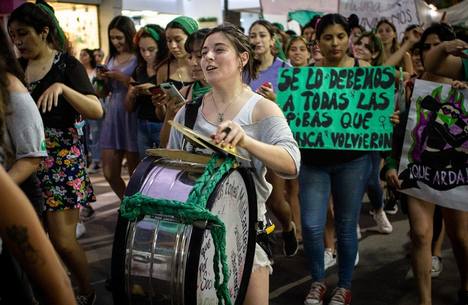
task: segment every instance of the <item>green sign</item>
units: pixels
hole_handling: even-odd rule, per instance
[[[347,68],[313,67],[303,67],[301,68],[284,68],[279,71],[277,100],[287,119],[296,140],[301,148],[350,150],[391,150],[393,126],[389,120],[394,110],[395,78],[395,67],[361,67]]]

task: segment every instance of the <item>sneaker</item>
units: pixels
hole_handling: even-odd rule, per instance
[[[93,174],[98,173],[101,168],[100,164],[98,163],[100,162],[97,162],[93,161],[91,165],[88,168],[88,172],[89,174]]]
[[[334,290],[333,295],[330,301],[329,305],[347,305],[351,304],[351,300],[352,296],[351,291],[348,289],[338,287]]]
[[[86,230],[85,226],[82,222],[78,222],[76,228],[76,238],[78,239],[83,236],[86,232]]]
[[[336,265],[336,254],[335,254],[333,249],[329,248],[326,248],[324,252],[324,266],[325,270],[335,265]]]
[[[304,305],[323,305],[323,303],[326,291],[326,287],[324,283],[316,281],[318,282],[312,282],[310,290],[304,301]]]
[[[385,213],[383,209],[378,210],[374,212],[373,218],[377,225],[377,230],[381,233],[390,234],[393,230],[393,228]]]
[[[96,299],[96,294],[94,290],[92,293],[86,296],[84,295],[77,295],[76,297],[77,305],[92,305],[95,303]]]
[[[84,220],[87,220],[93,216],[95,212],[92,206],[88,205],[83,207],[82,206],[80,213],[80,218]]]
[[[436,278],[439,276],[443,269],[442,258],[437,256],[432,256],[432,261],[431,274],[431,278]]]
[[[395,215],[398,211],[398,201],[396,198],[393,198],[385,200],[384,209],[385,213],[392,215]]]
[[[282,233],[283,239],[283,252],[285,256],[291,257],[295,255],[297,255],[296,254],[298,250],[298,243],[296,237],[296,228],[294,222],[291,222],[292,230],[288,232],[284,232]]]

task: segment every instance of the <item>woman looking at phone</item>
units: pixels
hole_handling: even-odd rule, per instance
[[[192,76],[194,80],[192,84],[183,87],[180,91],[181,95],[184,96],[186,101],[189,102],[206,93],[211,90],[211,86],[207,82],[200,65],[201,59],[201,47],[206,34],[211,30],[207,29],[201,29],[191,34],[187,39],[185,45],[185,49],[188,54],[188,58],[191,66]],[[161,131],[161,147],[166,147],[171,126],[169,125],[168,121],[172,120],[178,111],[185,103],[172,98],[167,105],[167,109],[165,115],[163,127]]]
[[[191,18],[184,16],[180,16],[171,21],[166,27],[165,31],[169,56],[166,60],[162,62],[156,67],[157,73],[157,84],[166,83],[171,83],[178,89],[193,82],[190,65],[188,58],[188,54],[185,49],[185,43],[189,35],[198,30],[198,22]],[[156,107],[156,115],[159,119],[164,120],[166,109],[169,99],[169,97],[164,93],[159,93],[152,96],[153,103]]]
[[[39,109],[43,120],[48,157],[42,162],[37,173],[43,198],[45,202],[45,222],[51,241],[67,268],[76,279],[78,288],[78,300],[83,304],[91,304],[96,296],[90,282],[90,275],[86,255],[76,239],[75,232],[79,216],[79,207],[87,205],[96,199],[86,170],[80,132],[81,116],[95,120],[102,116],[103,111],[83,66],[72,56],[66,53],[66,40],[51,7],[44,2],[38,4],[24,3],[13,11],[8,21],[8,28],[11,39],[20,52],[20,62],[25,73],[28,88]]]
[[[249,40],[255,51],[255,59],[259,60],[260,64],[258,77],[254,80],[250,81],[250,87],[256,92],[266,98],[274,102],[276,101],[276,97],[278,74],[280,68],[287,68],[291,66],[274,55],[272,51],[274,44],[274,27],[270,22],[263,20],[258,20],[253,23],[249,30]],[[281,224],[283,229],[283,251],[286,256],[292,256],[296,254],[298,247],[295,224],[292,220],[291,208],[284,195],[285,184],[285,180],[280,178],[271,171],[267,172],[267,179],[273,186],[273,190],[267,202],[267,205]]]
[[[125,110],[124,103],[127,93],[129,83],[131,78],[130,76],[136,68],[137,60],[134,51],[134,47],[132,40],[135,34],[135,28],[132,20],[125,16],[116,16],[110,23],[108,27],[109,49],[109,59],[106,66],[97,70],[97,76],[105,80],[108,89],[110,93],[108,100],[106,112],[101,132],[101,142],[103,173],[110,186],[119,198],[123,198],[124,193],[126,186],[124,181],[121,177],[121,171],[123,158],[125,157],[127,161],[128,174],[131,175],[139,161],[137,139],[137,117],[136,113],[130,113]]]
[[[160,92],[160,88],[156,86],[156,74],[155,65],[167,57],[167,48],[164,30],[157,25],[146,25],[139,30],[134,38],[134,42],[139,50],[137,53],[138,61],[138,65],[132,75],[125,105],[126,110],[130,112],[136,111],[138,118],[138,127],[137,136],[138,150],[140,159],[144,158],[146,149],[160,146],[160,140],[159,136],[162,125],[162,121],[157,118],[155,114],[155,108],[151,100],[151,94]]]

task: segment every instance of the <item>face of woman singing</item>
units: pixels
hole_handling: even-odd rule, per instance
[[[178,28],[168,28],[166,31],[167,46],[172,55],[176,58],[183,58],[187,56],[187,52],[185,50],[184,45],[187,38],[187,36],[183,30]]]
[[[23,23],[13,21],[10,25],[9,30],[9,34],[12,41],[20,53],[21,57],[28,59],[33,59],[38,56],[40,51],[43,47],[47,45],[47,41],[46,40],[48,32],[48,29],[44,29],[43,33],[37,33],[34,28]]]
[[[294,67],[307,66],[309,60],[311,55],[306,44],[301,40],[295,40],[289,48],[288,57],[289,58],[291,63]]]
[[[150,37],[141,37],[138,44],[140,54],[145,61],[147,65],[153,65],[155,62],[156,57],[158,50],[158,46],[155,40]]]
[[[342,25],[338,24],[332,24],[327,26],[319,38],[319,44],[322,56],[326,58],[327,60],[335,62],[341,60],[346,54],[348,48],[349,42],[349,37]]]
[[[202,56],[201,61],[201,66],[208,83],[212,84],[227,82],[231,83],[237,78],[242,79],[241,72],[243,65],[240,58],[242,55],[248,59],[247,53],[239,55],[230,41],[223,33],[217,32],[207,37],[203,45],[201,53]]]
[[[118,54],[128,51],[128,48],[124,33],[121,31],[115,28],[114,28],[109,31],[109,37],[112,44],[115,48]]]
[[[255,54],[259,56],[267,53],[271,52],[271,49],[274,43],[273,39],[267,29],[267,28],[262,25],[258,24],[257,24],[251,28],[249,35],[249,40],[250,42],[254,47]]]

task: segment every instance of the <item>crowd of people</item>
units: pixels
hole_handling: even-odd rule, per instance
[[[359,260],[358,241],[360,237],[359,217],[363,198],[366,192],[371,205],[370,211],[380,234],[392,234],[393,227],[386,214],[397,213],[398,203],[409,219],[411,241],[412,275],[416,279],[420,305],[431,305],[431,279],[442,271],[441,246],[446,231],[450,240],[460,276],[460,286],[457,305],[468,305],[468,212],[444,207],[398,192],[401,186],[397,171],[411,102],[411,91],[416,79],[448,84],[458,89],[468,89],[468,31],[442,22],[423,28],[416,24],[407,28],[400,43],[395,26],[387,19],[380,20],[373,29],[362,28],[356,15],[347,18],[339,14],[316,16],[297,33],[265,20],[254,21],[246,33],[239,27],[226,23],[211,29],[201,29],[195,20],[186,16],[176,17],[164,28],[154,24],[144,25],[137,31],[130,17],[116,16],[108,26],[109,53],[106,57],[101,49],[82,49],[76,59],[51,7],[43,1],[21,4],[9,17],[6,30],[0,31],[0,98],[1,190],[4,195],[0,216],[0,234],[4,242],[0,264],[7,272],[1,273],[0,304],[37,304],[38,300],[53,304],[94,304],[96,298],[85,253],[77,240],[85,232],[83,221],[95,213],[89,203],[96,201],[89,174],[101,171],[113,191],[120,199],[124,198],[126,184],[121,172],[124,163],[130,176],[149,148],[169,148],[196,152],[177,130],[170,129],[170,119],[185,125],[187,105],[196,106],[193,130],[211,137],[217,143],[238,148],[252,161],[240,163],[252,170],[257,195],[258,221],[265,223],[268,209],[282,226],[283,255],[294,256],[302,243],[312,281],[308,294],[304,296],[304,305],[351,305],[353,269]],[[277,101],[279,70],[283,68],[320,67],[353,68],[351,67],[395,66],[397,108],[388,120],[394,127],[392,152],[300,148]],[[273,270],[271,252],[257,245],[251,274],[244,304],[268,304],[269,277]],[[338,273],[338,284],[333,290],[326,282],[326,270],[336,264]],[[172,84],[184,99],[161,90],[160,84]],[[385,206],[383,183],[395,199],[390,207]],[[68,270],[76,288],[74,293],[64,267]],[[32,283],[24,278],[25,271]],[[63,288],[51,290],[50,286]]]

